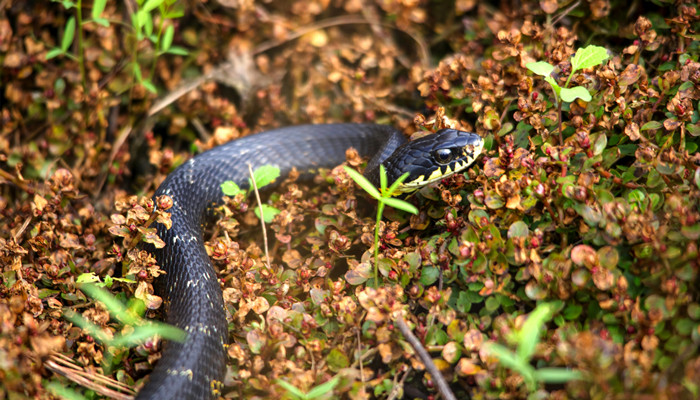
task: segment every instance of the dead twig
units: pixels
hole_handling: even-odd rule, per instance
[[[75,364],[75,361],[59,353],[54,353],[51,357],[45,364],[48,369],[65,377],[71,381],[107,397],[118,400],[133,400],[135,392],[132,388],[125,384],[100,374],[87,371],[83,368]]]
[[[416,352],[435,382],[440,393],[445,400],[456,400],[455,396],[452,392],[444,378],[433,362],[429,354],[408,326],[402,316],[399,316],[394,322],[406,339]]]

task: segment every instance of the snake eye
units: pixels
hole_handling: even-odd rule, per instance
[[[453,154],[451,150],[447,148],[442,148],[444,149],[439,149],[434,151],[433,154],[434,159],[440,164],[448,164],[454,159]]]

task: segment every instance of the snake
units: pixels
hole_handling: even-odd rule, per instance
[[[447,128],[411,141],[396,127],[374,124],[339,123],[291,126],[246,136],[213,148],[186,161],[169,174],[155,192],[154,199],[167,194],[172,200],[170,214],[172,225],[169,229],[156,222],[157,235],[165,242],[165,247],[148,249],[165,272],[154,281],[156,292],[164,299],[166,322],[186,331],[185,342],[168,341],[164,344],[162,355],[139,393],[136,399],[210,399],[220,396],[226,369],[228,326],[221,286],[204,246],[203,231],[214,207],[223,203],[222,182],[233,181],[243,190],[249,187],[249,166],[254,170],[262,166],[278,167],[282,178],[294,170],[298,171],[301,179],[312,177],[319,168],[332,168],[346,161],[346,150],[353,148],[363,157],[369,158],[364,174],[374,186],[380,186],[380,165],[384,166],[389,185],[408,171],[408,175],[396,192],[406,196],[424,186],[467,168],[481,152],[484,142],[478,134]],[[264,189],[274,189],[274,183]]]

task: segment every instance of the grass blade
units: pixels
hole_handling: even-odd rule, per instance
[[[374,198],[378,200],[381,198],[381,194],[368,179],[361,174],[350,167],[344,166],[344,169],[357,184]]]

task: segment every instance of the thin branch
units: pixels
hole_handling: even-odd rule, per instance
[[[267,262],[266,263],[268,270],[272,270],[271,268],[269,252],[268,245],[268,241],[265,224],[262,204],[258,189],[257,184],[254,178],[254,174],[250,163],[248,163],[249,174],[256,197],[257,200],[264,241],[264,249]]]
[[[440,393],[445,400],[456,400],[455,396],[452,392],[444,378],[432,360],[429,354],[408,326],[402,316],[399,316],[394,322],[406,339],[416,352],[435,382]]]

